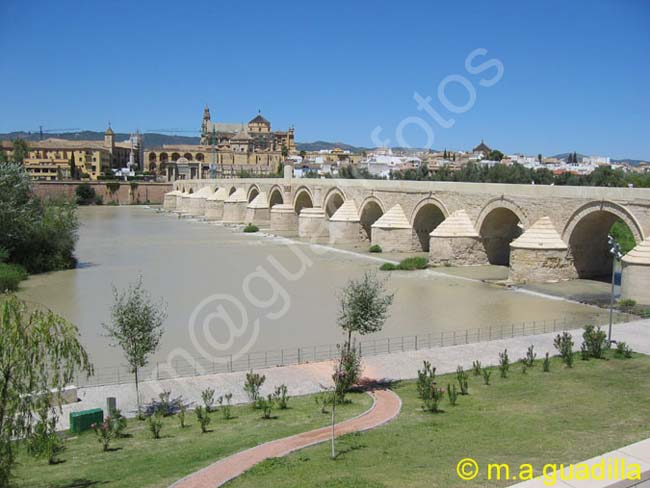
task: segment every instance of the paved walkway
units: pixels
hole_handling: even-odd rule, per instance
[[[223,459],[174,483],[172,488],[212,488],[217,487],[238,476],[265,459],[284,456],[296,450],[327,441],[331,438],[331,427],[324,427],[318,429],[273,441],[240,452]],[[372,429],[388,422],[397,416],[401,408],[401,399],[393,392],[389,390],[377,390],[371,393],[374,398],[373,406],[361,415],[338,424],[335,430],[335,435],[339,436],[344,434]]]
[[[459,364],[468,370],[475,359],[486,365],[498,364],[498,353],[507,348],[512,361],[524,358],[528,345],[534,345],[539,359],[546,353],[557,354],[552,342],[556,332],[471,344],[441,347],[363,357],[364,376],[374,378],[385,378],[394,380],[415,378],[423,360],[430,360],[440,374],[454,372]],[[141,384],[141,396],[146,401],[156,397],[163,390],[171,391],[173,396],[182,395],[186,400],[201,404],[201,391],[209,387],[215,389],[217,396],[231,392],[234,404],[248,402],[247,397],[242,387],[245,380],[245,372],[230,373],[188,377],[157,381],[146,381]],[[310,394],[322,391],[321,385],[330,386],[333,362],[322,362],[271,368],[260,370],[267,377],[261,392],[265,395],[272,393],[276,386],[286,384],[292,396]],[[119,408],[127,415],[136,410],[135,391],[133,384],[121,384],[80,388],[78,394],[81,401],[70,405],[65,405],[58,425],[58,429],[68,429],[68,412],[100,407],[105,407],[106,397],[115,397]],[[650,320],[639,320],[632,322],[614,325],[614,339],[627,342],[635,351],[650,354]],[[582,330],[572,330],[577,350],[581,342]]]

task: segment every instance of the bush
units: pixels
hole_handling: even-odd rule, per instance
[[[255,225],[251,223],[250,223],[244,227],[243,232],[248,233],[254,233],[259,231],[259,228]]]
[[[19,265],[8,264],[0,262],[0,293],[5,292],[12,292],[17,290],[20,282],[26,279],[28,275],[24,268]]]
[[[623,299],[618,302],[618,308],[624,311],[629,311],[633,310],[636,305],[637,304],[635,300],[631,299]]]
[[[110,413],[110,417],[112,422],[112,429],[116,437],[124,437],[124,432],[127,426],[127,419],[121,414],[121,410],[117,409],[112,409]]]
[[[388,262],[382,264],[379,269],[382,271],[394,271],[399,269],[399,266],[392,263],[388,263]]]
[[[208,428],[207,428],[211,421],[211,419],[205,407],[200,406],[195,409],[195,414],[200,425],[201,430],[202,434],[208,432]]]
[[[563,361],[570,369],[573,365],[574,356],[573,355],[573,347],[574,343],[571,335],[567,332],[563,332],[563,334],[558,334],[554,340],[554,347],[558,350]]]
[[[508,353],[506,348],[503,353],[499,353],[499,366],[500,374],[501,378],[507,378],[507,374],[509,369],[510,363]]]
[[[534,345],[530,345],[527,350],[526,356],[523,361],[526,367],[533,367],[537,355],[534,351]]]
[[[282,384],[276,388],[273,396],[274,400],[277,404],[280,409],[287,409],[289,400],[288,389],[286,385]]]
[[[490,384],[491,371],[483,367],[482,372],[484,383],[487,386],[491,385]]]
[[[617,343],[617,346],[615,352],[615,356],[622,359],[625,358],[631,358],[633,353],[633,350],[624,342],[622,341]]]
[[[187,408],[185,405],[181,405],[181,406],[177,414],[179,421],[180,427],[181,429],[185,428],[186,412]]]
[[[262,410],[263,414],[262,415],[262,419],[271,419],[272,410],[275,404],[274,400],[273,395],[269,394],[266,398],[262,396],[259,397],[256,403],[258,409]]]
[[[153,416],[148,417],[147,421],[149,429],[151,432],[154,439],[160,439],[160,433],[162,429],[162,422],[163,416],[161,412],[156,412]]]
[[[455,384],[454,385],[448,384],[447,389],[448,398],[451,405],[454,406],[457,404],[457,399],[458,395]]]
[[[82,183],[77,186],[75,191],[76,197],[76,201],[78,205],[90,205],[96,203],[97,195],[94,188],[88,183]]]
[[[461,395],[468,395],[468,374],[464,371],[463,367],[459,365],[457,368],[457,380],[459,384],[460,392]]]
[[[378,245],[377,244],[370,246],[369,251],[371,253],[380,253],[382,252],[382,248]]]
[[[416,385],[418,396],[423,402],[422,408],[426,411],[433,412],[439,412],[439,405],[444,395],[444,390],[438,388],[435,379],[435,374],[436,368],[431,366],[430,362],[424,361],[422,370],[418,370],[418,376]]]
[[[29,454],[36,458],[45,458],[50,465],[57,463],[59,454],[64,451],[65,446],[61,438],[56,431],[56,424],[57,418],[55,415],[49,416],[46,404],[40,409],[39,414],[40,419],[35,425],[32,434],[28,440],[27,446],[27,450]]]
[[[112,419],[108,415],[101,424],[94,423],[90,426],[94,431],[97,437],[98,442],[102,445],[103,451],[108,451],[110,443],[115,435],[113,431],[113,424]]]
[[[330,392],[322,392],[315,395],[314,399],[316,404],[320,406],[320,411],[324,414],[329,413],[327,410],[327,406],[332,404],[334,395]]]
[[[550,372],[550,356],[548,352],[545,355],[545,357],[543,363],[543,372]]]
[[[604,351],[607,345],[607,335],[600,327],[596,327],[592,325],[588,325],[584,327],[583,340],[583,347],[587,352],[589,356],[598,359],[603,358]]]
[[[425,269],[428,265],[428,259],[421,257],[411,257],[405,259],[401,261],[399,265],[399,269],[404,270],[408,270]]]
[[[207,412],[210,413],[214,404],[214,398],[215,390],[211,388],[207,388],[201,392],[201,397]]]
[[[255,408],[257,401],[260,396],[260,388],[264,383],[266,378],[265,375],[261,375],[252,371],[246,374],[246,378],[244,386],[244,390],[247,394],[249,399]]]
[[[232,393],[228,393],[224,395],[224,398],[220,397],[220,406],[222,402],[225,397],[226,402],[225,405],[221,405],[221,410],[224,420],[228,420],[232,418],[231,409],[231,405]]]
[[[479,360],[475,360],[474,362],[473,360],[472,368],[474,376],[480,376],[482,371],[482,366],[480,361]]]
[[[189,405],[184,402],[182,396],[171,399],[171,391],[164,391],[159,394],[159,400],[152,399],[150,403],[146,403],[143,408],[143,414],[148,417],[153,415],[159,412],[165,417],[176,414],[183,408],[187,408]]]

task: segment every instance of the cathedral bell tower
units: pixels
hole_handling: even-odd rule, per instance
[[[201,138],[200,145],[208,145],[210,142],[210,125],[211,117],[209,109],[207,105],[204,107],[201,129]]]

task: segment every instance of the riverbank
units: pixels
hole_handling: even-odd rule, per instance
[[[415,378],[425,359],[435,364],[439,374],[454,372],[459,364],[470,370],[473,361],[478,360],[485,365],[495,365],[498,361],[498,354],[507,348],[512,361],[524,357],[529,346],[533,345],[540,358],[546,353],[557,354],[553,342],[556,333],[542,334],[452,346],[439,347],[363,357],[363,376],[378,379],[403,380]],[[231,392],[233,404],[240,404],[249,401],[243,389],[246,372],[238,372],[188,377],[156,381],[143,381],[140,386],[142,398],[148,401],[163,391],[171,391],[173,396],[181,395],[189,401],[201,403],[201,391],[207,388],[216,389],[217,396]],[[292,395],[303,395],[321,392],[323,386],[330,386],[333,367],[332,360],[297,365],[259,369],[267,378],[262,390],[263,395],[272,393],[272,386],[286,384]],[[68,418],[70,412],[105,406],[107,397],[116,397],[119,408],[127,415],[133,415],[137,407],[134,384],[125,384],[87,387],[78,389],[79,402],[64,406],[58,429],[65,430],[69,427]],[[650,319],[613,325],[613,338],[618,341],[624,341],[639,353],[650,354]],[[570,330],[576,343],[575,350],[580,348],[582,329]]]

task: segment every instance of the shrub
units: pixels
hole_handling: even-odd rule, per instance
[[[124,437],[124,432],[127,426],[127,419],[121,413],[121,409],[112,409],[110,412],[110,417],[112,421],[112,429],[116,437]]]
[[[94,188],[88,183],[82,183],[77,186],[75,191],[76,199],[76,203],[79,205],[90,205],[96,202],[97,195]]]
[[[534,345],[530,345],[527,350],[526,356],[523,361],[524,361],[524,364],[528,367],[533,367],[537,355],[534,351]]]
[[[320,406],[320,411],[324,414],[329,413],[327,410],[327,406],[333,404],[333,394],[330,392],[322,392],[315,395],[314,399],[316,404]]]
[[[377,244],[370,246],[369,251],[371,253],[380,253],[382,252],[382,248],[378,245]]]
[[[616,348],[615,352],[615,356],[622,359],[625,358],[631,358],[633,353],[633,350],[625,343],[627,342],[620,341],[622,342],[618,342]]]
[[[214,404],[214,398],[215,390],[211,388],[207,388],[201,392],[201,397],[207,412],[211,412],[213,404]]]
[[[147,421],[149,429],[151,432],[154,439],[159,439],[162,428],[163,422],[162,424],[163,414],[160,412],[156,412],[153,416],[148,417]]]
[[[271,419],[272,410],[275,404],[273,395],[269,394],[266,398],[262,396],[259,397],[257,401],[257,408],[263,411],[262,415],[262,419]]]
[[[499,366],[500,374],[501,378],[507,378],[507,374],[509,369],[510,363],[508,353],[506,348],[503,353],[499,353]]]
[[[289,400],[288,389],[286,385],[282,384],[276,388],[273,396],[274,400],[277,404],[280,409],[287,409]]]
[[[603,358],[604,351],[607,346],[607,335],[600,327],[596,327],[592,325],[588,325],[584,327],[583,340],[583,345],[586,349],[589,356],[598,359]]]
[[[618,302],[619,309],[623,310],[624,311],[629,311],[633,310],[636,305],[637,304],[635,300],[631,299],[623,299]]]
[[[208,432],[208,426],[210,423],[211,419],[205,407],[200,406],[195,409],[195,414],[200,425],[201,430],[202,434]]]
[[[550,372],[550,356],[548,352],[545,355],[545,357],[543,363],[543,372]]]
[[[527,365],[523,360],[522,363],[522,374],[527,374],[527,369],[528,369]]]
[[[183,401],[182,395],[175,398],[171,398],[171,391],[164,391],[158,395],[160,396],[158,400],[152,399],[150,403],[145,404],[142,411],[144,416],[148,417],[153,415],[159,411],[165,417],[177,414],[182,407],[186,409],[189,405]]]
[[[418,370],[418,377],[416,385],[418,393],[418,397],[423,400],[423,410],[431,412],[439,412],[439,405],[444,395],[444,390],[437,387],[435,379],[435,372],[436,368],[431,366],[430,362],[424,361],[422,370]]]
[[[573,348],[574,342],[573,342],[571,334],[567,332],[563,332],[561,335],[559,334],[555,337],[554,342],[554,347],[558,350],[563,361],[570,369],[573,365],[574,356],[573,355]]]
[[[254,233],[259,231],[259,228],[255,225],[251,223],[250,223],[244,227],[243,232],[248,233]]]
[[[246,378],[244,386],[244,390],[247,394],[249,399],[256,409],[256,403],[260,395],[260,387],[264,384],[266,377],[255,372],[254,374],[252,370],[246,374]]]
[[[404,270],[408,270],[425,269],[428,265],[428,260],[423,257],[410,257],[401,261],[399,265],[399,269]]]
[[[362,369],[361,364],[361,354],[354,343],[350,345],[346,342],[340,350],[340,361],[337,366],[334,374],[340,373],[337,379],[333,376],[336,386],[337,403],[345,402],[345,395],[360,379]]]
[[[226,421],[232,418],[231,409],[231,405],[232,393],[225,393],[224,397],[226,401],[225,405],[222,405],[221,409],[223,417]]]
[[[7,292],[12,292],[17,290],[21,281],[25,280],[28,276],[26,270],[20,265],[9,264],[0,262],[0,293]]]
[[[487,387],[488,386],[490,385],[490,381],[491,371],[483,367],[482,372],[484,383]]]
[[[185,428],[186,412],[187,408],[183,403],[179,409],[178,413],[177,414],[179,420],[180,426],[181,429]]]
[[[379,269],[382,271],[394,271],[399,269],[398,265],[393,264],[395,263],[390,263],[388,262],[382,264]]]
[[[29,454],[36,458],[45,458],[50,465],[57,463],[59,454],[64,451],[65,446],[61,438],[56,431],[56,425],[57,419],[56,415],[49,416],[47,405],[44,405],[39,411],[39,420],[35,425],[27,444],[27,450]]]
[[[90,426],[94,431],[97,437],[98,442],[102,445],[103,451],[108,451],[110,443],[114,437],[113,424],[110,415],[104,419],[104,421],[100,424],[95,423]]]
[[[468,395],[468,374],[464,371],[463,367],[459,365],[457,368],[457,380],[459,384],[460,392],[461,395]]]
[[[448,398],[451,405],[454,406],[457,404],[457,399],[458,395],[455,384],[454,385],[448,384],[447,389]]]
[[[482,371],[482,366],[480,361],[476,360],[474,362],[473,360],[472,368],[474,376],[480,376]]]
[[[581,356],[581,360],[586,361],[588,361],[590,357],[590,354],[588,349],[586,343],[583,342],[581,346],[580,352]]]

